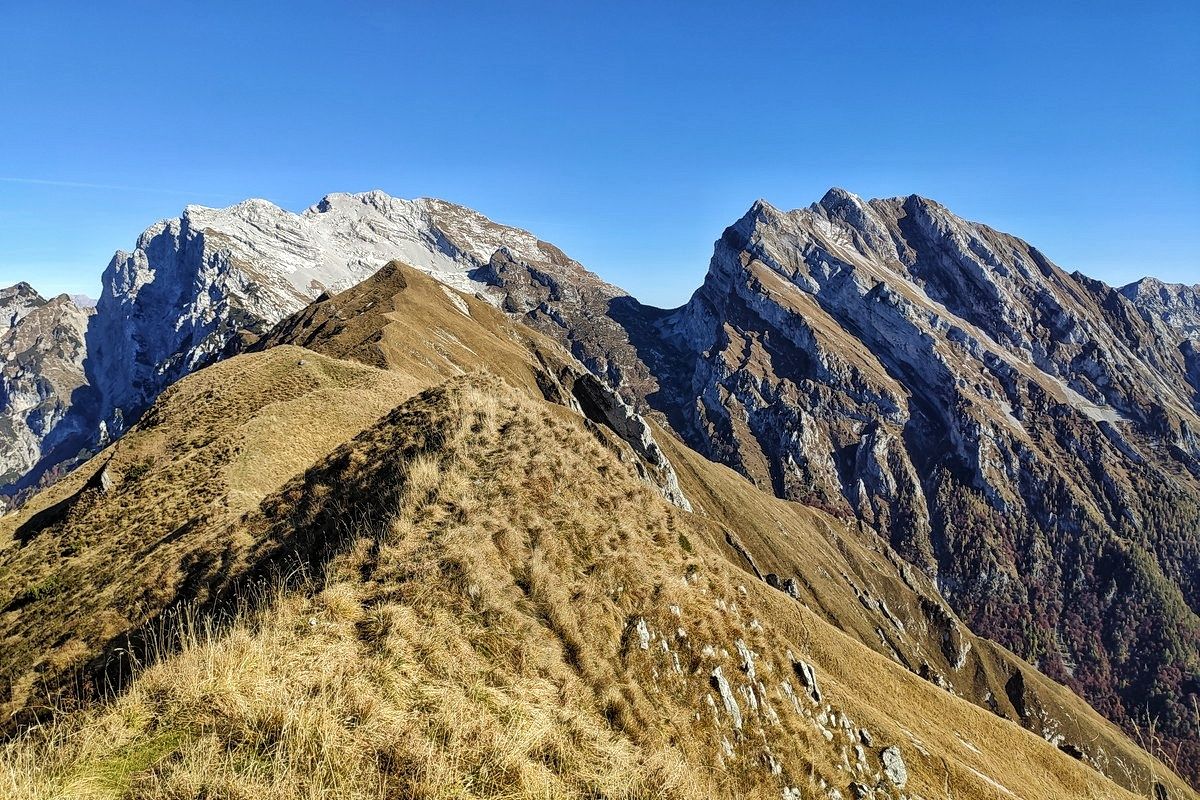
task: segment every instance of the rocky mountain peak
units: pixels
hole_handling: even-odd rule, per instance
[[[0,291],[0,433],[0,483],[12,483],[20,480],[43,459],[45,453],[56,450],[68,436],[71,426],[63,424],[76,393],[84,383],[85,331],[93,309],[79,306],[65,293],[46,301],[27,284],[19,284],[11,290]]]
[[[133,253],[118,252],[105,272],[96,321],[89,331],[89,379],[101,396],[100,419],[109,430],[120,430],[174,380],[220,356],[241,331],[257,334],[326,291],[339,291],[363,279],[397,256],[459,288],[478,288],[466,273],[479,263],[438,233],[422,202],[393,199],[379,191],[357,195],[333,193],[301,214],[289,212],[264,199],[251,199],[223,209],[189,205],[177,219],[160,221],[143,232]],[[176,320],[164,329],[163,320]]]
[[[145,229],[131,252],[117,251],[102,275],[102,293],[86,335],[88,406],[75,408],[68,426],[74,431],[92,430],[91,446],[125,430],[164,388],[185,375],[220,358],[319,296],[355,285],[395,258],[456,289],[483,296],[498,305],[507,301],[534,310],[551,299],[540,297],[541,287],[557,287],[549,295],[575,303],[581,290],[597,294],[597,307],[623,293],[596,278],[558,250],[527,231],[499,224],[465,207],[434,199],[405,200],[375,190],[358,194],[334,193],[298,214],[263,199],[250,199],[222,209],[188,204],[177,218],[161,220]],[[43,300],[26,285],[7,290],[0,302],[0,317],[10,325]],[[527,278],[505,285],[490,268],[492,255],[502,250]]]
[[[1043,668],[1093,698],[1110,697],[1129,681],[1106,663],[1095,630],[1142,653],[1134,683],[1164,686],[1176,679],[1144,631],[1124,624],[1094,576],[1111,569],[1110,553],[1132,573],[1176,574],[1188,608],[1174,624],[1161,617],[1153,624],[1181,647],[1196,647],[1200,549],[1172,533],[1200,525],[1200,414],[1200,353],[1194,343],[1200,324],[1195,290],[1147,282],[1120,290],[1063,270],[1018,237],[961,218],[939,203],[919,196],[865,201],[835,188],[808,209],[773,213],[761,204],[727,230],[715,248],[706,282],[685,306],[656,323],[673,349],[653,363],[689,364],[683,375],[665,375],[673,388],[650,397],[690,444],[783,497],[856,516],[887,532],[897,550],[933,577],[956,609],[983,630],[1037,659]],[[1181,703],[1169,702],[1159,711],[1180,732],[1196,729]],[[1130,535],[1146,541],[1155,563],[1139,561],[1120,543]],[[1096,627],[1077,627],[1063,603],[1089,608]],[[1028,631],[1046,624],[1056,645],[1039,651]],[[1051,600],[1048,587],[1084,587],[1070,599]],[[1146,703],[1140,690],[1122,690],[1128,708]],[[1021,633],[1006,627],[1024,614],[1030,619]],[[1169,508],[1159,503],[1164,492],[1179,500]]]
[[[769,225],[780,216],[783,212],[763,198],[757,198],[742,216],[725,230],[723,238],[729,236],[732,230],[742,240],[747,240],[758,226]]]
[[[10,287],[0,290],[0,331],[14,326],[32,310],[45,304],[45,299],[26,282],[20,282]]]
[[[822,209],[831,217],[845,218],[866,213],[865,204],[859,196],[839,187],[832,187],[825,194],[813,207],[813,210]]]
[[[4,302],[16,297],[41,297],[28,282],[21,281],[9,287],[0,289],[0,302]]]
[[[763,218],[781,213],[779,209],[764,198],[757,198],[751,205],[742,218],[752,220]]]
[[[1121,295],[1130,300],[1147,319],[1161,323],[1171,330],[1180,333],[1189,338],[1200,339],[1200,284],[1190,286],[1182,283],[1168,283],[1152,277],[1147,277],[1118,289]]]
[[[215,208],[198,204],[187,204],[182,213],[183,218],[196,219],[204,219],[216,214],[223,214],[248,217],[258,214],[268,214],[273,215],[283,211],[279,207],[267,200],[260,198],[247,198],[247,199],[222,209]]]

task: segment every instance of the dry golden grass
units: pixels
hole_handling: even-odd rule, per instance
[[[0,762],[0,797],[778,797],[785,783],[814,798],[847,786],[840,731],[831,744],[811,718],[821,709],[792,710],[783,684],[798,688],[788,650],[816,665],[828,704],[876,734],[869,767],[877,770],[879,745],[900,743],[913,778],[908,791],[926,797],[1118,798],[1131,796],[1034,736],[917,678],[888,659],[856,590],[866,589],[908,620],[918,619],[923,586],[870,531],[849,530],[826,514],[773,499],[660,433],[698,515],[668,505],[636,477],[618,441],[563,408],[528,399],[552,393],[566,353],[473,298],[461,297],[466,313],[428,276],[398,266],[289,320],[272,348],[207,369],[175,386],[135,432],[0,526],[8,534],[54,504],[78,495],[108,457],[117,488],[104,497],[86,493],[26,544],[0,545],[0,584],[28,602],[0,613],[0,677],[10,691],[6,708],[20,708],[43,681],[88,662],[143,620],[155,622],[147,667],[112,701],[47,718],[45,726],[5,745]],[[719,665],[739,692],[751,688],[736,653],[738,639],[757,652],[764,711],[754,712],[739,694],[746,729],[735,735],[727,714],[709,707],[711,669]],[[1161,769],[1069,692],[1044,681],[1060,707],[1136,777]],[[201,615],[156,617],[176,600],[240,599],[240,612],[213,627]],[[801,576],[801,604],[753,579],[726,533],[748,548],[762,570]],[[973,640],[994,655],[966,667],[1000,692],[1011,664]],[[907,650],[940,665],[939,634],[912,626]],[[412,393],[485,365],[504,378],[460,377],[388,411]],[[305,564],[304,580],[277,580],[265,595],[258,578],[287,572]],[[655,636],[649,649],[639,647],[638,620]],[[1171,797],[1194,796],[1171,778]],[[326,354],[285,346],[299,341]]]
[[[297,473],[379,418],[419,388],[404,375],[332,359],[295,347],[280,347],[266,353],[229,360],[173,386],[136,428],[63,481],[38,496],[22,512],[0,519],[0,595],[0,690],[0,711],[7,717],[67,671],[89,662],[110,642],[180,598],[202,599],[203,588],[191,585],[197,576],[222,570],[223,552],[238,544],[227,536],[228,526]],[[106,469],[113,485],[106,493],[87,486],[101,469]]]
[[[668,764],[629,771],[638,754],[596,718],[566,707],[557,686],[531,675],[496,680],[492,670],[468,653],[447,652],[447,644],[461,637],[454,619],[419,619],[410,609],[390,604],[364,605],[355,587],[335,582],[310,599],[294,594],[278,594],[267,608],[217,636],[202,634],[190,639],[183,653],[147,671],[121,699],[78,726],[49,732],[35,748],[5,753],[14,798],[78,797],[487,797],[632,796],[648,794],[645,780],[673,781]]]
[[[394,260],[361,283],[292,315],[255,346],[262,349],[285,344],[298,344],[340,359],[350,359],[403,374],[426,388],[449,378],[484,368],[516,387],[538,393],[537,369],[560,367],[568,357],[559,345],[521,325],[514,325],[501,311],[488,302],[452,290],[422,272]]]
[[[926,664],[937,674],[948,677],[958,695],[981,697],[991,693],[994,711],[1014,721],[1021,718],[1005,693],[1005,684],[1016,670],[1022,671],[1032,707],[1047,714],[1066,742],[1086,745],[1101,769],[1131,787],[1148,787],[1157,779],[1182,797],[1194,794],[1162,764],[1067,688],[1047,678],[1006,648],[970,632],[957,618],[951,617],[958,636],[971,645],[961,666],[951,664],[941,646],[944,629],[927,609],[946,605],[927,576],[903,562],[882,538],[869,528],[802,505],[759,493],[747,493],[746,479],[726,467],[708,461],[664,432],[657,436],[678,471],[680,483],[698,513],[717,523],[708,528],[707,542],[745,570],[799,577],[794,589],[805,607],[840,631],[916,672]],[[753,567],[725,539],[727,529],[755,560]],[[903,630],[892,621],[901,620]]]
[[[1132,796],[1023,730],[930,685],[857,643],[779,592],[749,579],[709,543],[709,523],[664,502],[566,409],[527,399],[495,378],[460,378],[411,400],[276,494],[246,526],[264,555],[335,533],[331,519],[354,519],[330,560],[316,559],[308,581],[281,587],[219,629],[185,620],[182,647],[148,668],[117,699],[60,719],[3,747],[0,764],[12,798],[87,797],[187,798],[448,797],[779,797],[782,785],[797,785],[811,798],[823,783],[848,795],[842,752],[853,742],[835,723],[828,742],[812,716],[832,709],[874,735],[867,772],[878,769],[878,746],[899,743],[909,768],[909,795],[964,798],[1119,798]],[[739,733],[709,702],[712,668],[719,665],[737,691],[757,690],[758,711],[739,693],[745,724]],[[796,686],[788,650],[815,664],[827,707],[791,705],[782,685]],[[756,653],[757,684],[741,667],[734,643],[740,640]],[[639,619],[651,636],[646,650],[640,645]]]
[[[562,366],[565,352],[512,325],[492,306],[466,295],[453,302],[442,285],[413,269],[393,263],[367,281],[288,320],[270,348],[214,365],[173,385],[130,433],[14,514],[0,519],[0,719],[28,714],[61,693],[62,686],[80,682],[90,692],[94,676],[125,635],[178,601],[207,601],[215,584],[225,585],[243,569],[242,555],[255,543],[244,527],[229,526],[286,482],[422,388],[487,364],[513,384],[538,393],[538,375]],[[88,487],[105,465],[114,487],[105,494]],[[325,355],[291,345],[291,340],[320,346]]]

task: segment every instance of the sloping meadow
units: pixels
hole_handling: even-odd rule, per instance
[[[63,717],[6,745],[2,763],[14,796],[257,797],[811,797],[815,796],[938,797],[1132,797],[1092,770],[1018,727],[936,688],[841,634],[785,594],[751,579],[717,551],[713,525],[662,500],[614,450],[619,445],[565,408],[530,399],[493,376],[467,376],[436,387],[403,404],[275,493],[235,526],[246,542],[244,575],[287,564],[232,615],[183,614],[161,637],[157,657],[113,700]]]

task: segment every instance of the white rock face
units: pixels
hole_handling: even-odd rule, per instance
[[[11,287],[0,290],[0,332],[10,329],[18,323],[30,312],[44,305],[46,301],[27,283],[21,282]]]
[[[885,776],[898,788],[902,788],[906,785],[908,777],[907,770],[898,747],[892,746],[884,749],[881,753],[881,759]]]
[[[718,665],[711,671],[711,684],[717,690],[725,710],[731,719],[734,730],[741,730],[743,721],[741,710],[737,702],[729,682],[725,676],[722,667]]]
[[[1120,288],[1121,294],[1130,299],[1146,318],[1158,321],[1190,338],[1200,339],[1200,285],[1171,284],[1149,277]]]
[[[1029,461],[1044,446],[1030,429],[1050,413],[1072,419],[1072,424],[1103,423],[1113,447],[1135,461],[1148,457],[1119,432],[1131,426],[1168,427],[1190,470],[1200,463],[1194,440],[1200,383],[1200,357],[1194,346],[1173,347],[1180,336],[1196,336],[1200,297],[1193,289],[1146,280],[1120,291],[1059,269],[1026,242],[956,216],[934,201],[915,196],[869,201],[835,188],[811,207],[783,212],[761,200],[718,241],[704,285],[686,305],[653,321],[668,345],[647,359],[667,389],[656,396],[681,405],[663,409],[693,446],[738,469],[783,497],[854,512],[883,530],[904,528],[910,557],[936,575],[928,502],[928,453],[938,453],[1000,515],[1031,504]],[[656,365],[670,363],[695,365],[675,377]],[[1152,404],[1165,408],[1165,422],[1150,420],[1145,409]],[[1061,453],[1046,452],[1043,466],[1063,460]]]
[[[65,294],[46,301],[25,283],[0,291],[0,484],[15,482],[37,464],[45,453],[64,441],[69,431],[60,427],[73,400],[73,395],[84,383],[84,334],[91,311],[78,306]]]
[[[399,259],[458,289],[483,292],[487,285],[472,277],[501,247],[527,261],[544,260],[539,240],[526,231],[499,225],[471,210],[435,199],[402,200],[374,191],[361,194],[332,194],[298,215],[263,200],[249,200],[222,210],[189,205],[178,219],[160,221],[142,233],[133,252],[117,252],[105,272],[95,322],[88,334],[89,358],[88,377],[100,395],[101,417],[110,435],[118,433],[170,383],[219,357],[239,329],[260,332],[326,291],[336,292],[364,279],[390,260]]]
[[[523,297],[522,290],[506,291],[493,284],[504,283],[489,267],[495,254],[558,276],[584,272],[557,250],[526,231],[500,225],[467,208],[434,199],[403,200],[373,191],[360,194],[331,194],[299,215],[262,200],[249,200],[222,210],[189,205],[179,218],[160,221],[141,234],[131,252],[117,252],[102,275],[102,292],[92,317],[91,302],[63,297],[50,301],[58,318],[26,323],[49,304],[25,283],[0,291],[0,336],[7,337],[0,358],[6,376],[0,403],[0,484],[10,486],[39,462],[46,467],[118,436],[172,382],[222,356],[242,331],[256,335],[325,292],[335,292],[354,285],[394,258],[429,273],[450,287],[482,294],[499,304]],[[9,335],[24,324],[27,331],[53,324],[61,336],[28,341],[28,335]],[[83,385],[88,403],[71,408],[71,397]],[[73,449],[51,454],[67,441]]]

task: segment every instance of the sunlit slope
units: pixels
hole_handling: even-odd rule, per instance
[[[970,631],[939,596],[929,579],[901,559],[871,528],[751,489],[744,477],[695,453],[670,437],[660,436],[697,514],[710,518],[709,541],[751,578],[779,588],[779,592],[883,656],[951,693],[1027,728],[1128,787],[1149,793],[1157,780],[1168,786],[1176,779],[1167,770],[1073,692],[1051,680],[1005,648]]]
[[[287,319],[271,344],[186,377],[169,389],[128,433],[67,478],[31,499],[18,513],[0,518],[0,711],[9,723],[26,721],[40,708],[86,697],[127,671],[130,651],[138,652],[141,628],[178,602],[209,602],[216,587],[245,579],[245,551],[250,541],[234,524],[271,492],[419,390],[470,370],[487,369],[529,392],[571,404],[570,391],[559,382],[571,359],[563,349],[520,326],[513,326],[490,304],[454,292],[415,269],[392,263],[364,283]],[[335,359],[282,341],[288,337],[356,360]]]
[[[228,527],[293,476],[375,421],[417,388],[406,376],[324,356],[294,347],[280,347],[269,352],[221,363],[172,387],[134,430],[17,513],[0,519],[0,676],[7,691],[0,695],[6,717],[57,693],[64,679],[120,644],[123,636],[178,600],[205,600],[211,580],[229,570],[243,539]]]
[[[493,377],[457,379],[408,401],[272,496],[240,526],[254,541],[249,560],[295,556],[310,567],[311,586],[277,594],[227,630],[196,638],[141,676],[112,704],[65,718],[51,740],[23,739],[4,753],[17,796],[50,796],[57,792],[116,796],[375,797],[577,796],[778,797],[794,788],[803,796],[942,797],[1134,797],[1043,740],[926,682],[848,637],[784,594],[752,579],[709,545],[708,522],[666,503],[569,410],[529,398]]]
[[[3,521],[0,564],[6,710],[26,719],[46,698],[91,700],[104,681],[128,678],[132,660],[160,650],[141,630],[175,630],[174,605],[257,599],[262,582],[302,570],[318,595],[348,598],[328,640],[311,638],[329,604],[300,587],[241,619],[235,634],[200,642],[142,676],[116,705],[61,718],[61,731],[83,730],[74,743],[20,744],[10,758],[22,780],[47,788],[97,780],[115,763],[150,794],[194,794],[192,782],[211,776],[210,793],[291,796],[336,786],[363,793],[370,779],[416,795],[442,784],[470,793],[646,795],[661,783],[678,796],[780,794],[786,786],[850,794],[850,780],[873,786],[884,738],[864,747],[864,768],[830,700],[871,732],[889,723],[908,769],[936,785],[934,763],[946,757],[958,796],[1005,796],[989,779],[1024,797],[1120,797],[1098,772],[917,675],[1042,732],[1144,797],[1159,780],[1174,798],[1191,796],[1167,771],[1106,725],[1079,700],[996,646],[973,637],[873,533],[798,504],[779,501],[657,431],[696,515],[666,504],[646,481],[645,466],[609,426],[580,416],[572,385],[582,370],[564,350],[474,297],[453,293],[421,273],[395,263],[358,287],[319,301],[285,321],[248,353],[186,378],[169,391],[134,430],[67,480]],[[512,583],[527,598],[504,617],[464,609],[446,543],[462,550],[509,547],[480,579]],[[346,681],[376,696],[390,715],[427,731],[392,755],[362,748],[360,714],[347,710]],[[399,647],[411,657],[401,669],[360,633],[383,606],[416,621]],[[690,564],[710,577],[678,598],[646,607],[647,650],[623,592],[674,599]],[[494,670],[504,670],[506,699],[485,707],[462,705]],[[815,662],[826,708],[806,705],[795,661]],[[530,575],[550,540],[563,543],[534,599]],[[711,671],[719,664],[744,723],[740,739]],[[741,666],[737,638],[768,659],[751,684]],[[416,517],[404,510],[415,480],[438,483]],[[208,693],[150,707],[142,703],[186,686]],[[785,674],[797,702],[792,723],[777,705]],[[529,675],[500,659],[549,652]],[[395,566],[403,544],[412,563],[389,573],[374,563],[386,551]],[[894,697],[929,716],[924,722],[893,715]],[[413,730],[379,723],[378,736],[407,742]],[[516,730],[550,730],[531,751]],[[334,590],[321,583],[327,560],[337,552]],[[1006,689],[1016,673],[1021,678],[1019,710]],[[405,405],[406,398],[449,379],[448,386]],[[646,574],[602,572],[643,562]],[[758,712],[768,719],[761,735],[747,723]],[[460,505],[488,522],[458,520]],[[545,487],[520,483],[550,470]],[[598,652],[594,666],[574,653],[581,648]],[[463,720],[498,716],[478,730]],[[394,523],[405,534],[378,544]],[[637,710],[631,723],[613,697]],[[462,428],[480,412],[480,432]],[[438,640],[450,649],[429,663]],[[570,695],[558,675],[575,674]],[[555,613],[577,627],[556,629]],[[27,765],[59,763],[44,774]]]
[[[799,504],[780,501],[754,488],[744,478],[696,454],[664,430],[655,435],[666,451],[696,512],[709,519],[710,540],[738,565],[788,592],[846,633],[935,684],[1023,726],[1127,786],[1149,788],[1163,768],[1146,760],[1141,749],[1079,699],[1001,646],[973,635],[949,608],[923,574],[906,563],[871,529]],[[462,363],[486,353],[490,369],[500,370],[520,385],[540,384],[525,377],[526,367],[510,348],[495,348],[496,337],[523,343],[516,352],[527,359],[530,352],[552,373],[560,351],[543,336],[509,320],[485,302],[468,296],[452,306],[444,301],[455,296],[424,274],[395,263],[356,288],[317,303],[281,324],[265,342],[297,342],[340,357],[350,357],[405,372],[420,368],[423,342],[435,331],[441,341],[459,343],[442,351]],[[463,326],[465,314],[494,336],[481,336],[476,328]]]
[[[485,368],[515,386],[539,393],[546,380],[539,374],[546,369],[558,370],[571,358],[561,346],[529,328],[513,323],[491,303],[453,290],[420,271],[394,260],[361,283],[338,294],[324,297],[286,319],[250,348],[262,351],[281,344],[300,345],[337,358],[351,359],[400,373],[427,386],[463,372]]]

